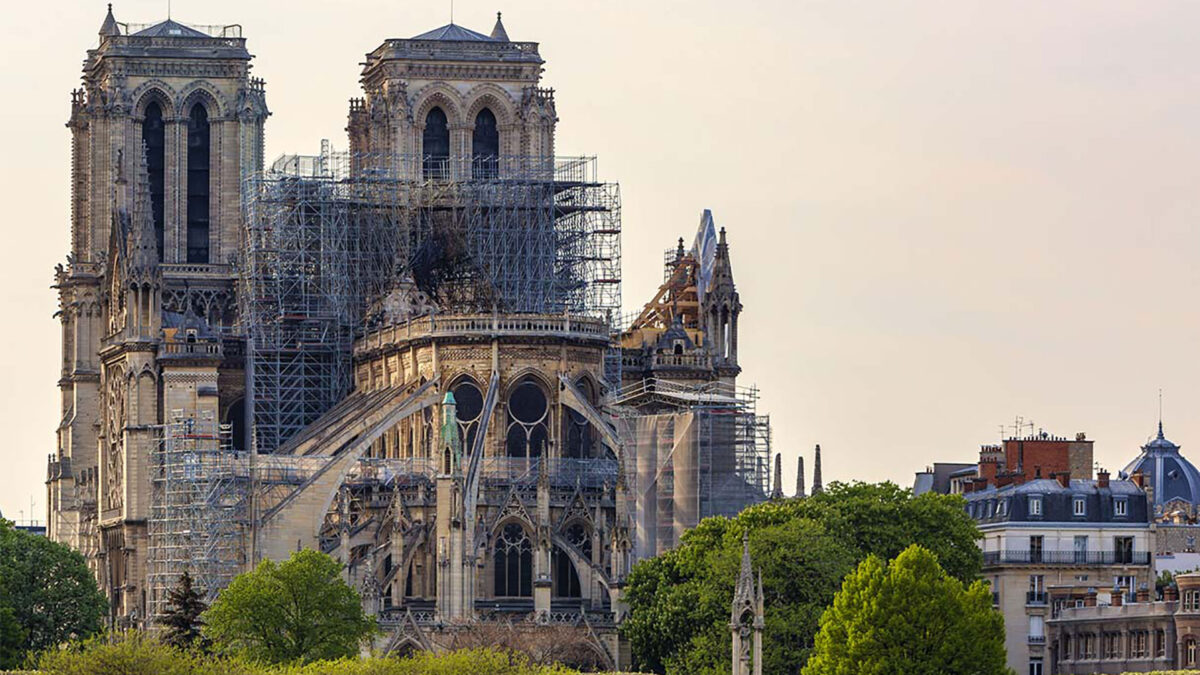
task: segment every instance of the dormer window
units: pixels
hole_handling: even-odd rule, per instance
[[[1126,498],[1114,498],[1113,503],[1113,510],[1114,516],[1123,518],[1128,516],[1128,503]]]
[[[675,355],[683,355],[684,351],[684,346],[682,341],[676,340],[674,344],[673,350]]]
[[[1086,516],[1086,498],[1081,496],[1076,496],[1073,500],[1073,515],[1079,517]]]
[[[1042,517],[1042,500],[1041,496],[1029,496],[1028,511],[1030,516],[1035,517]]]
[[[197,330],[193,328],[186,329],[186,343],[195,343],[197,340]]]

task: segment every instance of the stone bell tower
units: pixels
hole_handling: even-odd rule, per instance
[[[243,178],[263,165],[262,127],[267,115],[262,81],[249,77],[250,58],[239,26],[188,26],[169,19],[149,26],[117,22],[110,4],[95,48],[88,51],[83,70],[83,87],[72,93],[69,127],[72,135],[72,236],[67,262],[56,269],[63,351],[60,386],[62,415],[48,474],[48,535],[87,554],[110,601],[113,625],[139,625],[146,615],[145,569],[150,492],[147,458],[163,416],[163,318],[195,313],[199,322],[214,329],[234,323],[236,273],[233,265],[241,226],[241,187]],[[238,386],[221,394],[221,410],[230,408]]]

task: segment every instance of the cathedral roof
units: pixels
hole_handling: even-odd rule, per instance
[[[1147,484],[1154,487],[1154,502],[1156,506],[1161,506],[1173,500],[1181,499],[1194,505],[1200,505],[1200,471],[1180,453],[1180,446],[1165,438],[1160,421],[1157,436],[1143,447],[1141,453],[1122,472],[1130,475],[1139,471],[1146,476]]]
[[[134,33],[135,36],[150,37],[177,37],[200,38],[210,38],[208,34],[169,19]]]
[[[414,40],[470,41],[507,41],[507,34],[501,40],[451,23],[413,37]],[[498,26],[503,30],[498,21]]]

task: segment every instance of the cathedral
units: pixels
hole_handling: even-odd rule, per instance
[[[62,329],[61,420],[48,468],[48,535],[83,552],[109,599],[111,626],[153,626],[178,575],[188,570],[211,598],[239,572],[307,547],[335,556],[384,630],[381,650],[450,650],[489,625],[568,633],[579,664],[617,669],[630,660],[618,637],[625,575],[636,560],[669,549],[703,517],[732,514],[767,497],[770,426],[756,410],[757,391],[738,386],[738,296],[726,233],[705,210],[694,238],[664,252],[664,282],[638,313],[621,316],[620,189],[597,175],[594,158],[556,157],[554,90],[543,87],[538,43],[511,40],[499,14],[489,34],[451,24],[405,39],[387,39],[365,57],[361,97],[349,102],[348,148],[264,161],[265,93],[238,25],[131,24],[116,20],[111,4],[71,102],[72,249],[55,275]]]

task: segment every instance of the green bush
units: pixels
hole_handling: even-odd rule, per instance
[[[47,675],[470,675],[482,673],[497,675],[578,675],[576,671],[559,666],[548,667],[531,665],[526,656],[487,649],[468,650],[441,654],[420,653],[406,658],[378,658],[317,661],[302,665],[274,665],[253,662],[242,656],[223,656],[179,649],[136,631],[102,638],[96,638],[64,648],[43,652],[36,661],[38,672]]]

